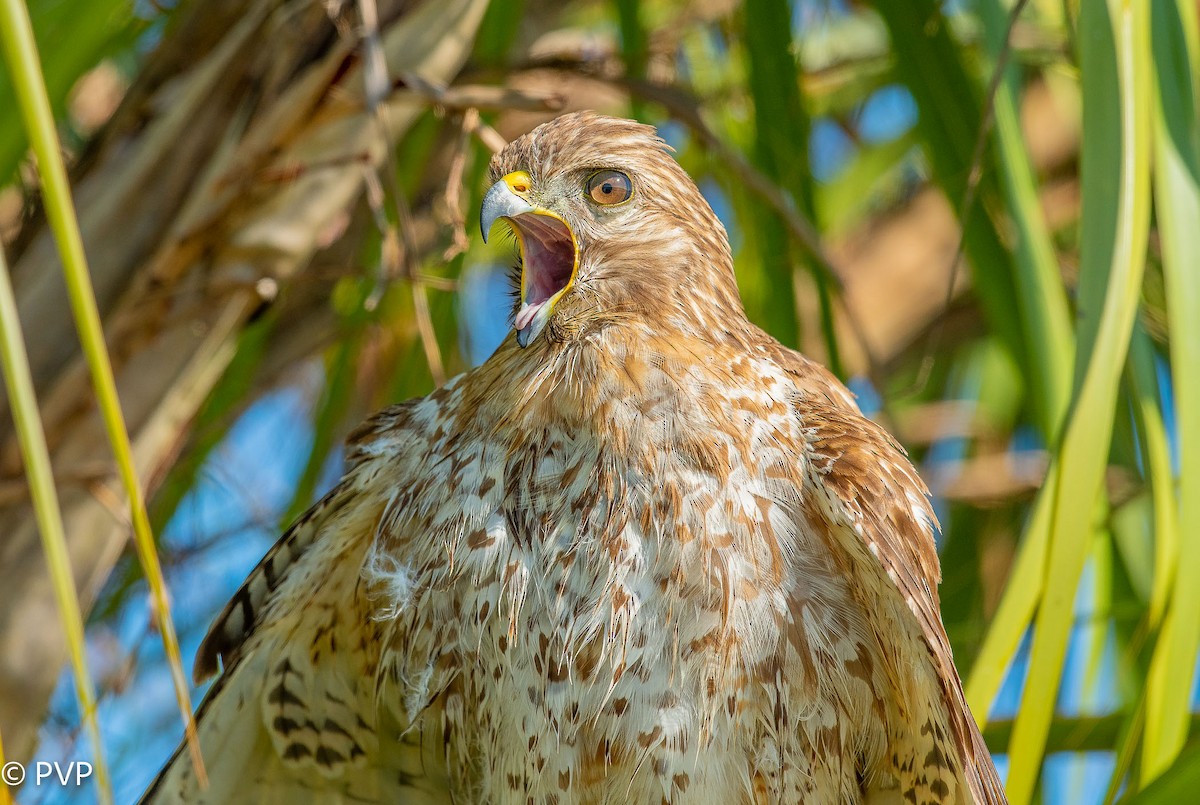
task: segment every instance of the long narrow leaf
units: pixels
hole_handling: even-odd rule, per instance
[[[1017,257],[1016,285],[1026,336],[1040,348],[1030,356],[1036,382],[1035,407],[1039,410],[1043,433],[1053,439],[1064,416],[1070,392],[1068,381],[1073,348],[1068,309],[1047,227],[1043,219],[1033,174],[1020,131],[1011,77],[1006,77],[998,86],[995,114],[1004,190],[1016,223]],[[967,695],[977,722],[985,725],[988,711],[1004,679],[1008,667],[1032,619],[1041,596],[1050,524],[1049,513],[1057,486],[1053,469],[1040,493],[1032,519],[998,609],[989,628],[967,684]],[[1008,16],[995,0],[983,4],[984,19],[993,56],[998,59],[1009,33]]]
[[[1032,513],[1003,594],[965,684],[967,699],[973,715],[981,727],[987,723],[987,716],[1015,655],[1028,629],[1043,593],[1053,502],[1057,496],[1058,484],[1057,463],[1052,463],[1034,504]]]
[[[1153,783],[1130,798],[1120,800],[1121,805],[1177,805],[1194,801],[1197,792],[1200,788],[1200,745],[1194,745],[1178,755],[1177,759]]]
[[[1132,1],[1113,4],[1111,21],[1119,76],[1122,152],[1116,224],[1111,266],[1083,264],[1083,281],[1095,283],[1104,288],[1095,341],[1060,449],[1059,484],[1054,503],[1047,580],[1035,628],[1028,680],[1010,745],[1009,796],[1014,805],[1024,805],[1031,800],[1040,769],[1073,621],[1075,595],[1088,553],[1094,503],[1100,499],[1110,441],[1097,435],[1111,434],[1121,371],[1124,365],[1139,298],[1149,226],[1150,108],[1149,10],[1144,4]],[[1084,2],[1082,12],[1097,30],[1110,16],[1103,0]]]
[[[644,79],[649,55],[648,33],[641,17],[642,0],[614,0],[617,13],[621,38],[621,49],[627,78],[637,80]],[[644,115],[643,101],[634,94],[630,99],[630,105],[632,116],[639,119]]]
[[[90,0],[84,3],[45,2],[31,4],[33,27],[39,43],[53,45],[55,58],[45,67],[44,77],[52,108],[56,114],[64,111],[70,91],[82,74],[96,66],[105,56],[130,45],[146,24],[131,13],[128,0]],[[12,179],[17,166],[30,147],[28,138],[16,119],[0,119],[0,186]],[[0,73],[0,110],[10,110],[16,102],[11,84]]]
[[[1179,495],[1180,567],[1200,568],[1200,381],[1200,275],[1196,265],[1200,250],[1200,148],[1197,143],[1196,100],[1183,18],[1187,15],[1173,2],[1154,2],[1152,14],[1158,107],[1153,110],[1156,155],[1154,176],[1156,209],[1161,239],[1171,337],[1171,367],[1178,421],[1178,440],[1180,448]],[[1159,775],[1179,753],[1186,739],[1195,661],[1200,644],[1200,585],[1188,583],[1174,585],[1171,603],[1170,625],[1156,647],[1149,677],[1147,723],[1142,766],[1143,784]]]
[[[96,713],[95,690],[88,670],[83,622],[48,450],[41,421],[28,359],[21,333],[15,297],[2,249],[0,249],[0,364],[12,410],[43,546],[66,640],[74,675],[76,693],[83,722],[94,746],[94,765],[101,802],[111,803],[112,797]],[[0,15],[0,45],[9,48],[7,18]]]
[[[177,700],[188,734],[194,762],[203,780],[203,766],[195,736],[188,685],[182,669],[179,647],[170,613],[167,593],[134,463],[131,445],[121,409],[73,203],[27,10],[21,0],[1,0],[0,5],[0,43],[13,80],[20,110],[37,160],[48,219],[61,255],[70,303],[96,393],[97,401],[131,511],[137,551],[148,581],[155,615],[172,675]]]
[[[812,126],[800,89],[795,45],[791,30],[792,5],[784,0],[748,0],[745,7],[749,88],[754,98],[755,120],[755,153],[760,165],[779,178],[782,187],[790,194],[806,219],[813,220],[816,214],[814,182],[808,161],[808,147]],[[813,276],[818,298],[820,322],[830,368],[840,376],[844,375],[833,320],[832,293],[829,278],[814,269]],[[769,237],[787,242],[785,230],[778,216],[772,215],[774,223],[770,228]],[[768,251],[763,257],[767,260],[786,259],[789,249],[777,255]],[[792,270],[789,262],[777,268],[779,272]],[[775,308],[782,311],[786,306],[777,304]],[[780,286],[775,293],[781,293],[786,289]]]
[[[1069,306],[1056,259],[1053,245],[1041,207],[1034,174],[1020,127],[1015,88],[1017,83],[1011,67],[998,85],[993,102],[1002,184],[1014,225],[1016,262],[1015,283],[1024,330],[1028,343],[1038,345],[1029,355],[1033,374],[1034,402],[1044,432],[1050,441],[1056,437],[1070,397],[1070,376],[1074,347]],[[1009,36],[1009,17],[998,0],[988,0],[982,6],[988,42],[994,59],[999,60]]]
[[[1038,348],[1021,329],[1020,322],[1012,313],[1020,308],[1012,277],[1012,260],[994,221],[987,215],[987,210],[1001,207],[995,177],[999,173],[990,149],[984,147],[979,164],[972,163],[985,119],[974,76],[965,69],[961,49],[957,46],[941,8],[943,4],[934,0],[881,0],[874,5],[888,27],[893,48],[895,73],[911,93],[919,110],[918,127],[933,174],[952,205],[962,208],[974,176],[978,180],[975,203],[960,211],[964,233],[963,250],[969,262],[977,296],[987,315],[990,327],[1024,370],[1028,372],[1030,350]]]
[[[1180,535],[1178,507],[1171,461],[1169,438],[1164,421],[1152,346],[1146,333],[1137,327],[1131,344],[1130,361],[1133,403],[1139,426],[1139,443],[1142,449],[1144,473],[1149,483],[1153,510],[1153,564],[1154,572],[1147,618],[1151,628],[1161,627],[1175,575]]]
[[[1128,779],[1138,751],[1142,746],[1146,723],[1146,652],[1138,651],[1145,644],[1145,634],[1160,634],[1178,554],[1178,518],[1168,436],[1165,424],[1152,343],[1142,326],[1136,324],[1131,340],[1128,365],[1125,381],[1136,428],[1136,442],[1143,474],[1149,487],[1141,503],[1127,502],[1113,513],[1109,523],[1125,570],[1131,583],[1138,587],[1137,603],[1148,604],[1145,616],[1134,626],[1115,621],[1117,643],[1129,664],[1126,672],[1136,677],[1132,685],[1126,684],[1123,698],[1135,701],[1115,748],[1116,761],[1105,799],[1106,804],[1113,802],[1123,788],[1127,794],[1137,790],[1138,781]]]
[[[756,165],[767,174],[778,178],[781,188],[793,198],[803,213],[812,220],[812,188],[806,161],[810,124],[802,104],[792,43],[789,4],[780,0],[749,0],[744,9],[745,47],[748,87],[753,98],[755,127],[754,157]],[[757,217],[757,237],[761,239],[759,261],[771,285],[771,296],[776,299],[793,298],[793,266],[787,233],[777,215],[767,214]],[[796,311],[785,304],[770,304],[762,311],[764,327],[785,343],[795,344],[798,336]]]
[[[5,757],[3,746],[2,736],[0,736],[0,768],[4,769],[6,773],[0,781],[0,805],[12,805],[13,800],[8,783],[7,770],[9,767]],[[3,260],[2,255],[0,255],[0,260]]]

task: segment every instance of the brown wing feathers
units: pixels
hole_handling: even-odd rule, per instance
[[[837,494],[848,511],[857,513],[858,531],[916,617],[936,669],[952,731],[968,787],[977,805],[996,805],[1006,802],[1003,788],[980,733],[970,713],[941,620],[937,592],[940,570],[933,534],[936,522],[927,500],[928,492],[900,446],[882,427],[846,407],[833,404],[823,395],[815,394],[805,398],[799,407],[801,419],[811,430],[810,444],[815,457],[827,462],[822,472],[825,483]]]
[[[318,537],[323,516],[345,491],[346,484],[342,483],[331,491],[296,521],[266,554],[214,621],[198,650],[193,669],[193,678],[198,683],[217,673],[220,659],[227,671],[237,659],[242,644],[260,621],[273,593],[284,578],[289,569],[304,553]]]

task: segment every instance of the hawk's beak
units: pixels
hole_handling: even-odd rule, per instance
[[[518,344],[524,348],[535,339],[544,328],[558,300],[574,283],[579,261],[578,248],[574,233],[562,216],[530,202],[529,194],[532,189],[531,177],[523,171],[509,173],[489,189],[482,202],[480,221],[481,230],[485,243],[497,220],[504,219],[516,234],[521,254],[522,271],[519,306],[514,321]]]

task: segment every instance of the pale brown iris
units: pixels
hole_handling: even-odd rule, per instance
[[[594,202],[604,205],[612,205],[621,203],[628,200],[632,195],[633,191],[631,182],[628,176],[618,171],[612,170],[602,170],[593,174],[588,180],[586,187],[588,195]]]

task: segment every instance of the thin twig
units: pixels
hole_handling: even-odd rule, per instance
[[[968,217],[973,211],[982,177],[982,163],[988,139],[995,118],[995,103],[1012,50],[1012,35],[1019,18],[1029,0],[1017,0],[1010,12],[1004,37],[987,90],[983,114],[972,153],[966,186],[958,214],[959,234],[950,265],[945,296],[942,307],[943,312],[930,331],[918,373],[904,396],[919,394],[929,381],[937,352],[940,348],[945,328],[946,313],[952,305],[959,269],[964,253]]]
[[[472,130],[478,125],[480,116],[476,109],[470,108],[462,114],[459,137],[452,155],[443,196],[443,202],[447,220],[452,232],[452,242],[443,253],[442,260],[448,263],[468,250],[470,242],[466,233],[466,223],[462,208],[461,192],[463,185],[467,152]]]
[[[440,386],[446,381],[445,372],[428,304],[428,300],[424,285],[415,281],[411,283],[416,321],[426,359],[435,383]]]
[[[456,280],[446,277],[442,277],[422,272],[414,272],[414,280],[420,283],[430,289],[435,290],[453,293],[459,291],[459,285]]]
[[[400,255],[402,248],[398,235],[388,220],[385,208],[386,196],[378,174],[373,168],[365,167],[363,176],[365,197],[376,227],[382,238],[379,266],[375,270],[375,285],[363,304],[367,310],[374,310],[381,299],[389,278],[401,272],[399,267],[403,261]]]
[[[207,782],[176,634],[128,430],[126,426],[78,222],[27,9],[23,3],[7,0],[0,2],[0,48],[13,81],[17,101],[37,162],[49,222],[60,252],[67,295],[93,385],[97,406],[132,516],[134,543],[152,595],[179,710],[185,724],[185,738],[201,788]],[[17,419],[23,453],[30,465],[46,464],[30,473],[33,500],[73,670],[82,719],[94,744],[97,794],[102,803],[113,801],[95,707],[95,697],[84,654],[84,632],[49,459],[33,389],[6,265],[0,254],[0,273],[5,278],[0,292],[5,308],[0,317],[17,326],[5,329],[5,379],[14,414],[32,404],[32,410]]]
[[[62,489],[70,485],[86,486],[111,477],[114,471],[110,463],[97,461],[54,474],[54,481],[56,488]],[[28,479],[21,477],[7,477],[0,479],[0,507],[30,500],[30,489]]]
[[[481,120],[478,120],[472,131],[479,141],[494,154],[503,150],[507,146],[507,141],[493,128]]]
[[[552,112],[561,111],[565,106],[565,97],[560,93],[487,85],[465,84],[443,87],[414,74],[405,74],[393,85],[397,90],[403,89],[434,103],[447,110],[464,111],[471,109],[488,112],[507,111]]]
[[[461,105],[470,101],[480,101],[478,88],[465,88],[447,87],[433,83],[414,73],[406,73],[401,74],[401,85],[442,109],[456,109],[464,112],[472,109],[476,111],[489,108],[486,103],[472,103],[466,106]],[[538,105],[513,104],[508,106],[494,105],[494,109],[514,109],[530,111],[559,111],[565,104],[561,96],[551,94],[539,95],[531,93],[518,93],[518,97],[538,100]],[[477,117],[472,123],[471,130],[488,149],[497,154],[507,145],[507,141],[494,129]],[[462,89],[472,90],[469,95],[458,95]]]
[[[334,168],[342,168],[352,163],[369,164],[370,156],[365,152],[338,156],[301,163],[291,163],[269,166],[260,170],[255,173],[255,180],[264,183],[285,183],[293,181],[308,173],[321,169]],[[220,180],[219,185],[226,186],[232,183],[229,178]]]
[[[374,0],[358,0],[357,4],[362,25],[361,44],[364,55],[363,77],[366,102],[371,110],[373,123],[378,127],[385,154],[386,180],[399,233],[392,232],[394,239],[390,245],[388,231],[393,228],[384,223],[385,250],[389,245],[395,246],[401,275],[412,283],[414,309],[419,333],[432,377],[439,386],[445,381],[445,371],[429,309],[424,287],[417,277],[415,258],[411,248],[412,218],[406,199],[398,183],[398,167],[387,125],[382,112],[382,104],[391,90],[391,83],[387,77],[387,67],[378,25],[378,14]],[[382,291],[382,284],[368,301],[379,302],[376,293]],[[405,81],[410,87],[419,82]]]

